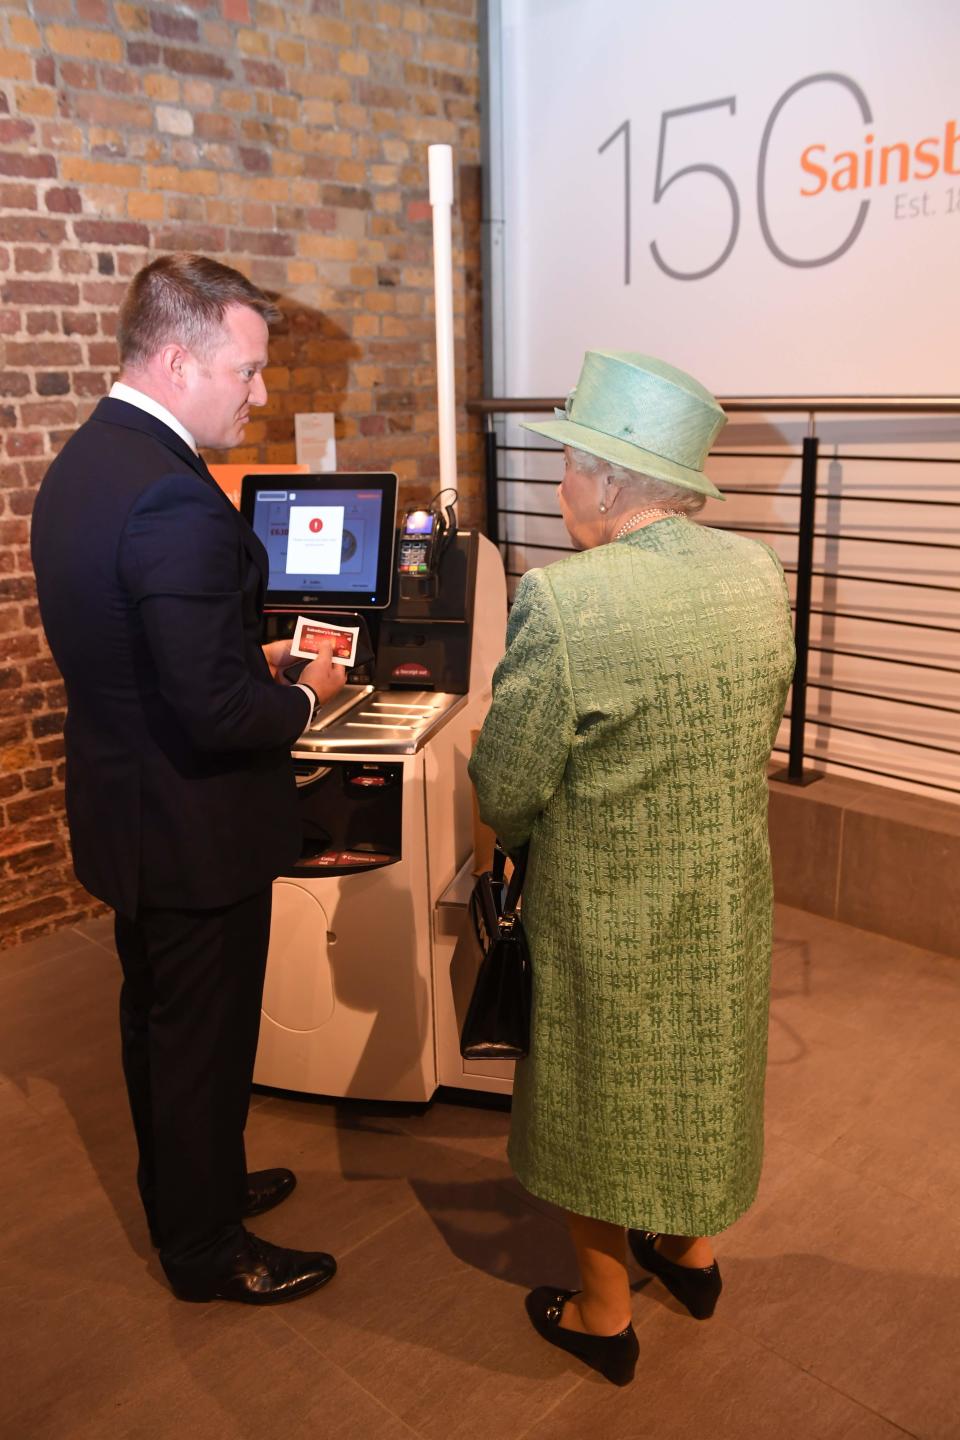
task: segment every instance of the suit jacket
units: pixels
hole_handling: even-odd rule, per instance
[[[299,854],[300,828],[290,748],[308,719],[304,693],[273,683],[259,643],[267,556],[255,534],[218,488],[202,460],[160,420],[123,401],[107,398],[67,444],[42,481],[34,510],[32,548],[43,625],[66,687],[66,799],[75,869],[84,887],[122,913],[133,915],[139,906],[211,908],[233,903],[270,883]]]

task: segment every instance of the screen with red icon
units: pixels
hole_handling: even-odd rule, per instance
[[[389,603],[392,573],[397,482],[395,474],[329,474],[319,475],[249,475],[243,480],[241,509],[268,553],[269,573],[267,604],[269,608],[381,608]]]

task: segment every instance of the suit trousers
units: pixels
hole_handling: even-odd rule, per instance
[[[214,1275],[242,1245],[242,1210],[246,1189],[246,1166],[243,1140],[257,1044],[270,925],[272,886],[241,901],[218,909],[194,910],[142,907],[134,918],[116,915],[115,935],[123,972],[120,1006],[122,1060],[139,1151],[138,1185],[152,1235],[159,1244],[161,1261],[170,1280],[207,1271]]]

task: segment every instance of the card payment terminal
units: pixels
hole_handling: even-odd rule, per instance
[[[436,552],[438,548],[438,513],[432,510],[419,509],[407,512],[402,523],[399,540],[397,571],[401,576],[426,576],[434,569]]]

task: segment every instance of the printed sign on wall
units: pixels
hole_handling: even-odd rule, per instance
[[[957,256],[960,252],[960,7],[951,0],[812,0],[800,9],[736,0],[722,6],[661,0],[504,0],[501,8],[504,339],[498,391],[515,395],[561,393],[574,383],[586,347],[630,349],[656,354],[692,371],[717,393],[959,393]]]

